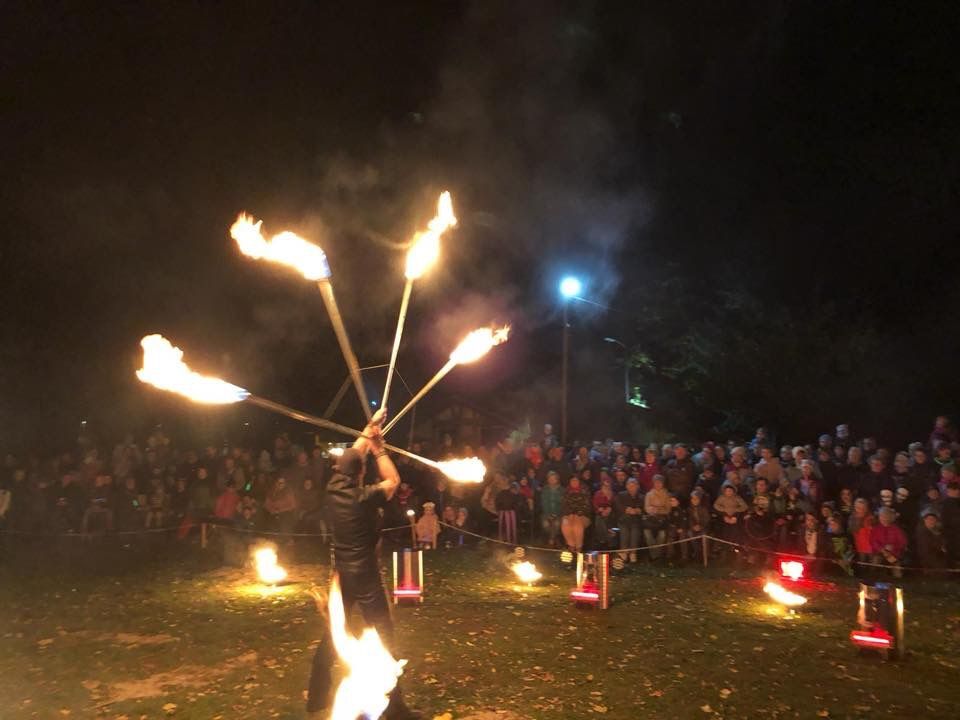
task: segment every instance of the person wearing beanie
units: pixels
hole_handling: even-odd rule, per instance
[[[366,625],[374,627],[388,649],[393,645],[393,624],[381,579],[376,554],[376,547],[379,537],[377,526],[380,511],[393,496],[401,480],[396,468],[384,447],[381,428],[386,416],[385,408],[380,408],[351,448],[346,449],[337,461],[334,474],[326,486],[334,559],[340,583],[345,613],[349,616],[352,606],[359,603]],[[307,698],[307,712],[317,714],[329,705],[332,680],[331,671],[336,652],[326,628],[313,658]],[[398,684],[391,693],[388,707],[382,716],[390,720],[411,720],[422,716],[406,706]],[[367,453],[374,454],[379,483],[364,484]]]

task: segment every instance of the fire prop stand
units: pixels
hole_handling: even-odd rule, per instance
[[[393,552],[393,589],[392,594],[394,606],[402,600],[414,600],[423,603],[423,550],[406,548],[402,550]]]
[[[577,605],[596,607],[600,609],[608,609],[610,605],[609,585],[610,573],[609,566],[610,558],[609,554],[594,551],[587,553],[578,553],[576,573],[577,585],[570,593],[570,599]]]
[[[884,659],[901,659],[905,656],[904,602],[903,589],[889,583],[877,582],[872,584],[860,583],[858,621],[860,629],[851,631],[850,636],[851,642],[862,651],[875,651],[880,653]]]

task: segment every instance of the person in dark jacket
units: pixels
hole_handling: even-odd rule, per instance
[[[939,476],[939,466],[930,461],[925,450],[921,447],[913,450],[913,463],[910,469],[910,482],[909,489],[913,497],[924,497],[929,488],[937,483]]]
[[[960,565],[960,482],[956,481],[947,485],[946,496],[943,501],[941,511],[941,520],[950,566],[955,567]]]
[[[519,519],[527,507],[526,499],[520,492],[520,485],[514,480],[508,488],[500,491],[495,498],[495,505],[498,515],[498,540],[512,544],[517,544],[517,528]]]
[[[931,509],[925,509],[922,515],[922,522],[918,524],[914,537],[916,542],[915,551],[916,561],[924,568],[930,570],[940,570],[948,567],[948,558],[945,538],[936,512]]]
[[[867,469],[862,460],[862,452],[860,448],[856,446],[851,446],[847,452],[847,462],[839,468],[837,472],[837,479],[838,489],[847,488],[851,490],[855,493],[859,492],[862,477],[867,473]]]
[[[541,486],[545,485],[547,475],[551,472],[556,472],[563,483],[575,472],[570,463],[563,459],[563,448],[556,446],[549,449],[546,460],[541,464],[537,470],[537,477],[538,481]]]
[[[615,506],[615,510],[620,532],[620,548],[630,551],[621,552],[621,558],[632,563],[637,563],[637,553],[635,549],[642,545],[644,496],[639,491],[639,481],[635,478],[629,478],[626,483],[626,489],[617,495]]]
[[[693,487],[698,474],[696,465],[688,455],[686,446],[678,443],[674,448],[674,458],[668,462],[665,469],[666,489],[681,500],[682,504],[685,504]]]
[[[857,495],[866,499],[875,504],[882,490],[895,490],[895,483],[887,470],[885,461],[880,455],[876,454],[870,457],[868,472],[861,474]]]
[[[348,618],[353,604],[359,604],[366,625],[375,627],[381,639],[389,649],[393,641],[393,625],[376,557],[378,513],[393,496],[400,482],[399,474],[383,445],[381,428],[386,413],[381,407],[352,447],[344,451],[337,461],[336,472],[327,484],[327,502],[333,537],[334,558],[341,588],[344,608]],[[332,682],[331,671],[335,654],[328,630],[321,639],[314,656],[308,690],[307,711],[315,714],[327,706]],[[397,720],[420,717],[405,706],[398,684],[391,693],[389,705],[382,716],[388,720]],[[366,468],[366,456],[369,451],[374,455],[380,482],[363,485]]]

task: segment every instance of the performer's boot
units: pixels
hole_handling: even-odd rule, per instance
[[[398,684],[390,694],[390,701],[388,706],[383,715],[384,720],[419,720],[424,717],[422,712],[408,707],[403,699],[401,691]]]

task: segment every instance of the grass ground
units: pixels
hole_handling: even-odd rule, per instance
[[[908,583],[906,594],[909,657],[899,664],[857,654],[846,641],[857,611],[855,585],[846,579],[812,593],[808,608],[790,619],[766,601],[757,578],[733,577],[720,570],[639,568],[614,580],[615,605],[607,611],[577,609],[565,600],[573,577],[553,557],[533,557],[546,576],[535,588],[520,588],[509,575],[506,558],[477,549],[428,554],[428,595],[425,603],[396,610],[400,655],[410,660],[403,681],[409,701],[432,716],[517,718],[737,718],[894,717],[955,718],[960,700],[958,583]],[[137,718],[224,719],[303,718],[302,694],[320,621],[307,591],[313,581],[325,582],[326,566],[297,562],[290,565],[292,583],[273,593],[263,591],[246,571],[213,567],[215,559],[198,551],[187,558],[135,562],[119,575],[90,577],[69,569],[54,574],[7,567],[0,569],[0,606],[5,617],[0,639],[0,717],[9,720],[32,718]]]

